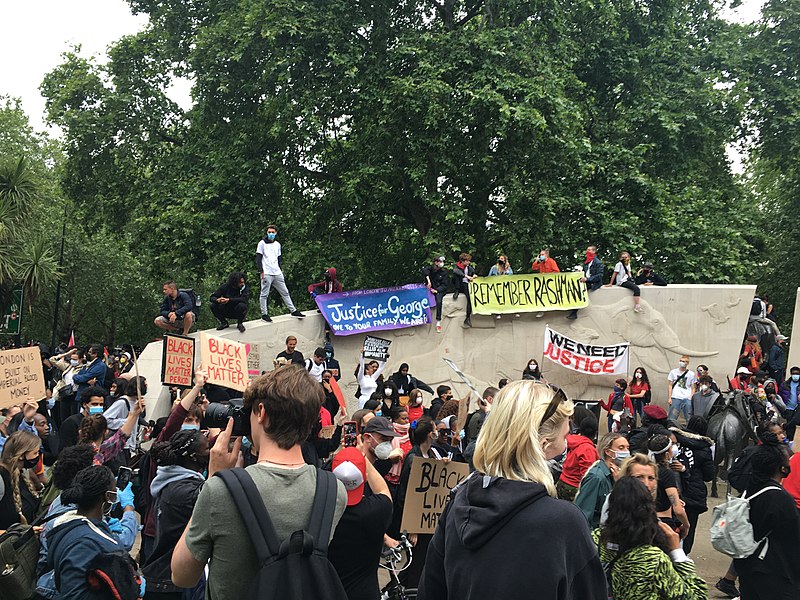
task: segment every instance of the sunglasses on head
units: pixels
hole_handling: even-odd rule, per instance
[[[541,421],[540,425],[551,419],[558,409],[560,403],[569,401],[566,393],[560,388],[552,384],[546,384],[546,386],[555,392],[555,393],[548,406]]]

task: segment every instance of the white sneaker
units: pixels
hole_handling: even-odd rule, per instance
[[[439,322],[438,320],[436,323],[436,329],[437,333],[441,333],[442,329],[440,320]]]
[[[643,310],[640,305],[635,305],[634,310],[637,313],[641,313]]]
[[[500,320],[502,317],[503,316],[498,314],[496,317],[497,320]]]

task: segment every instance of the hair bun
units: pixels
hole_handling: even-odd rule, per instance
[[[62,504],[76,504],[81,501],[85,493],[85,490],[83,485],[79,483],[73,483],[61,493]]]

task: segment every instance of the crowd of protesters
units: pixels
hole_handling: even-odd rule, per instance
[[[602,406],[607,412],[607,433],[601,436],[597,413],[570,401],[562,390],[543,379],[537,359],[528,360],[519,381],[502,380],[484,390],[471,412],[471,392],[459,399],[450,385],[432,388],[413,375],[406,361],[389,377],[385,362],[360,359],[356,369],[358,410],[348,415],[337,383],[342,371],[329,342],[304,357],[291,335],[271,370],[251,380],[243,395],[208,383],[201,366],[190,389],[174,391],[169,416],[148,422],[143,401],[149,383],[132,370],[132,352],[107,353],[102,346],[68,347],[42,359],[49,382],[47,396],[0,411],[0,530],[37,525],[39,560],[34,585],[36,598],[128,598],[161,599],[258,597],[269,581],[276,597],[315,597],[375,600],[382,598],[377,569],[386,552],[409,548],[414,560],[398,574],[399,585],[427,600],[540,597],[583,600],[696,600],[709,594],[691,559],[699,515],[708,511],[706,485],[715,475],[707,417],[721,391],[703,364],[692,372],[687,356],[668,374],[670,413],[653,403],[648,371],[637,366],[630,381],[620,378]],[[731,572],[738,576],[744,598],[797,598],[800,582],[794,553],[800,540],[800,469],[786,440],[793,438],[800,385],[800,368],[792,367],[786,380],[765,377],[784,368],[748,339],[733,386],[764,405],[757,444],[737,466],[743,492],[751,495],[771,485],[777,489],[754,500],[751,515],[755,536],[770,539],[765,558],[737,558],[719,589],[731,591]],[[405,533],[402,526],[413,463],[422,459],[467,465],[472,474],[453,489],[434,534]],[[285,285],[276,227],[258,244],[262,318],[268,322],[267,299],[275,286],[293,316],[301,318]],[[467,326],[471,317],[468,282],[477,275],[469,254],[462,254],[449,275],[440,256],[424,276],[437,298],[437,327],[441,318],[440,293],[467,294]],[[242,332],[249,292],[244,274],[236,272],[210,298],[221,330],[233,319]],[[172,281],[164,283],[164,302],[155,326],[187,334],[196,320],[196,301]],[[647,264],[633,276],[628,252],[623,252],[609,283],[630,289],[639,312],[639,285],[666,285]],[[603,266],[590,246],[582,269],[590,291],[602,286]],[[334,269],[327,269],[323,281],[308,287],[311,294],[341,291]],[[557,272],[559,267],[544,248],[531,266],[535,273]],[[489,276],[513,274],[508,257],[500,255]],[[138,564],[129,555],[139,534]]]

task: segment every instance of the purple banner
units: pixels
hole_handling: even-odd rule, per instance
[[[374,331],[404,328],[432,323],[431,306],[435,306],[435,299],[424,284],[411,284],[406,286],[368,290],[359,290],[330,294],[319,295],[315,297],[315,302],[335,334],[343,336]]]

